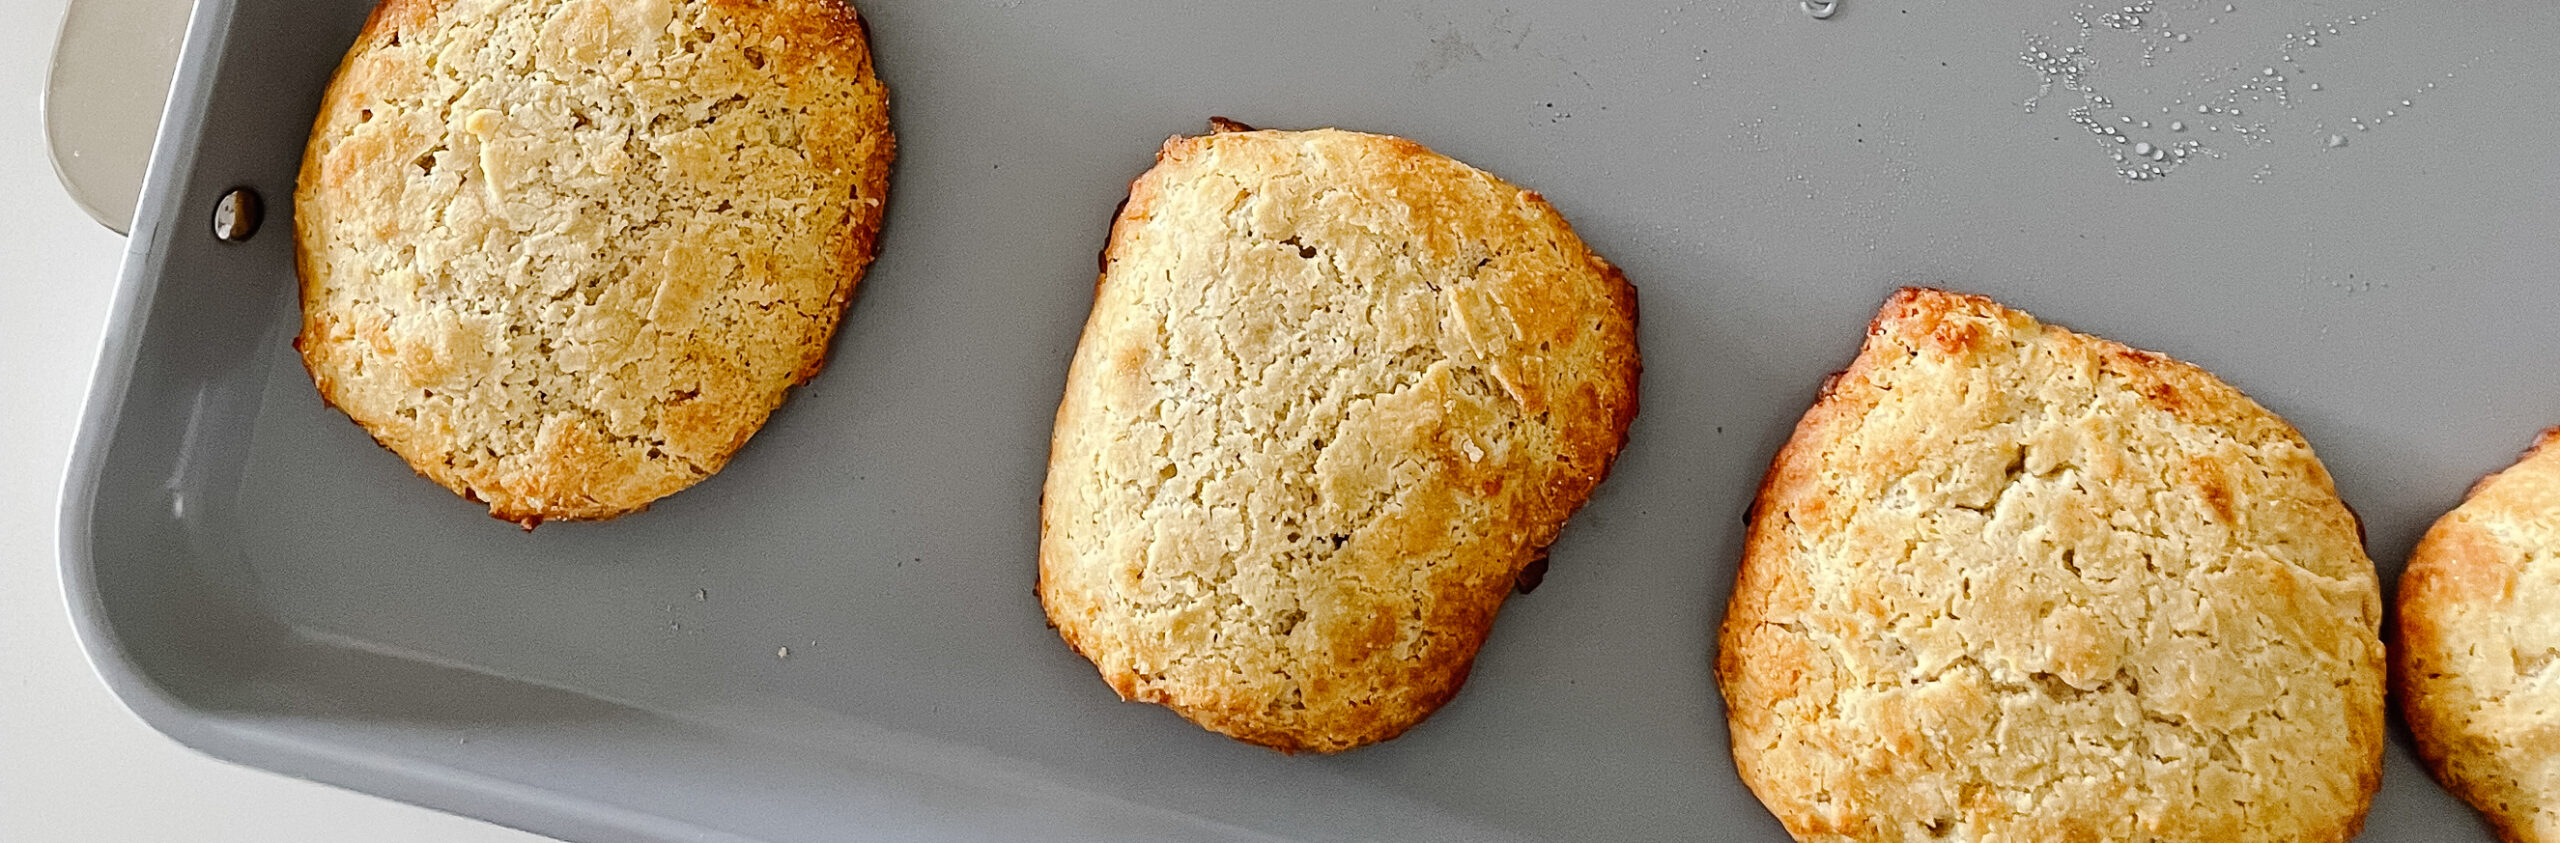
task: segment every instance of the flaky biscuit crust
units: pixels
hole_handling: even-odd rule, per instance
[[[1222,120],[1218,134],[1169,140],[1114,222],[1092,311],[1058,413],[1043,503],[1039,593],[1052,624],[1124,699],[1163,703],[1207,729],[1284,751],[1336,751],[1391,738],[1420,721],[1458,691],[1503,599],[1608,471],[1637,406],[1634,290],[1538,196],[1403,139],[1340,131],[1249,131]]]
[[[1750,517],[1744,560],[1721,632],[1718,669],[1740,775],[1794,836],[1803,841],[2345,841],[2357,831],[2379,779],[2384,727],[2379,590],[2355,522],[2308,446],[2289,425],[2198,367],[2048,325],[1980,297],[1909,288],[1888,299],[1852,366],[1832,378],[1774,462]]]
[[[2404,712],[2426,765],[2447,788],[2482,812],[2509,843],[2560,842],[2560,446],[2560,428],[2547,430],[2515,465],[2480,481],[2462,503],[2435,523],[2416,546],[2398,585],[2393,673]]]
[[[797,384],[817,373],[844,305],[873,253],[894,146],[861,21],[841,0],[387,0],[378,6],[330,85],[304,154],[294,210],[304,324],[295,342],[321,394],[424,475],[516,522],[606,518],[638,509],[717,472]]]

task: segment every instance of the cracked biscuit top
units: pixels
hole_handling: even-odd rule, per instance
[[[857,13],[841,0],[386,0],[376,9],[330,85],[307,146],[293,209],[304,324],[295,342],[322,396],[426,476],[516,522],[614,517],[689,486],[721,468],[795,386],[817,372],[842,309],[873,252],[893,143]]]
[[[2437,521],[2417,545],[2399,582],[2394,667],[2401,702],[2422,757],[2447,788],[2483,812],[2510,843],[2560,843],[2560,443],[2560,427],[2546,431],[2518,463],[2481,481],[2460,505]]]
[[[1039,592],[1051,622],[1123,698],[1163,703],[1209,730],[1285,751],[1336,751],[1391,738],[1417,723],[1457,692],[1503,600],[1608,470],[1636,408],[1633,289],[1537,195],[1400,138],[1340,131],[1254,131],[1220,120],[1217,134],[1169,140],[1114,222],[1092,308],[1058,414],[1044,499]]]
[[[2384,729],[2379,590],[2356,523],[2306,442],[2285,422],[2198,367],[2038,322],[1982,297],[1908,288],[1887,301],[1851,367],[1833,377],[1774,461],[1750,517],[1742,565],[1722,629],[1717,665],[1740,776],[1799,841],[2345,841],[2356,832],[2379,779]]]

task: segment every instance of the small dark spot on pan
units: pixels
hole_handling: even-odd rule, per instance
[[[1105,248],[1097,252],[1097,272],[1107,272],[1110,260],[1109,238],[1107,236]],[[1115,207],[1111,216],[1114,227],[1122,216],[1130,200],[1125,195]]]
[[[1524,595],[1529,594],[1541,585],[1550,568],[1550,557],[1542,554],[1524,567],[1515,578],[1515,592]]]

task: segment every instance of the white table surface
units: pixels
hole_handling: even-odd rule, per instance
[[[57,181],[45,150],[39,110],[47,63],[67,0],[13,0],[0,4],[0,178],[19,192],[0,206],[0,350],[0,842],[41,843],[56,841],[431,841],[461,843],[542,839],[501,827],[212,760],[155,733],[116,701],[91,669],[74,638],[57,571],[55,522],[59,490],[125,241],[85,216]]]

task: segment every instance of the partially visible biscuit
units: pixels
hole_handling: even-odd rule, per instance
[[[2463,502],[2436,522],[2417,545],[2399,582],[2393,670],[2402,705],[2423,759],[2447,788],[2484,813],[2510,843],[2560,842],[2560,446],[2560,427],[2544,432],[2518,463],[2479,482]]]
[[[1799,841],[2344,841],[2356,834],[2379,780],[2384,723],[2379,591],[2354,521],[2310,447],[2283,421],[2203,369],[2046,324],[1984,298],[1911,288],[1888,299],[1853,364],[1830,380],[1774,461],[1750,517],[1744,559],[1721,632],[1718,667],[1739,774]]]
[[[1162,703],[1209,730],[1284,751],[1332,752],[1388,739],[1419,722],[1459,690],[1502,602],[1608,470],[1637,405],[1634,291],[1540,196],[1400,138],[1340,131],[1254,131],[1224,120],[1211,135],[1169,140],[1114,222],[1092,310],[1059,408],[1043,502],[1039,594],[1052,624],[1122,698]]]
[[[306,148],[294,208],[304,324],[295,342],[321,394],[421,473],[513,522],[605,518],[641,508],[718,471],[796,385],[817,372],[842,309],[872,256],[893,149],[883,87],[873,72],[861,21],[842,0],[499,0],[386,0],[376,9],[330,85]]]

